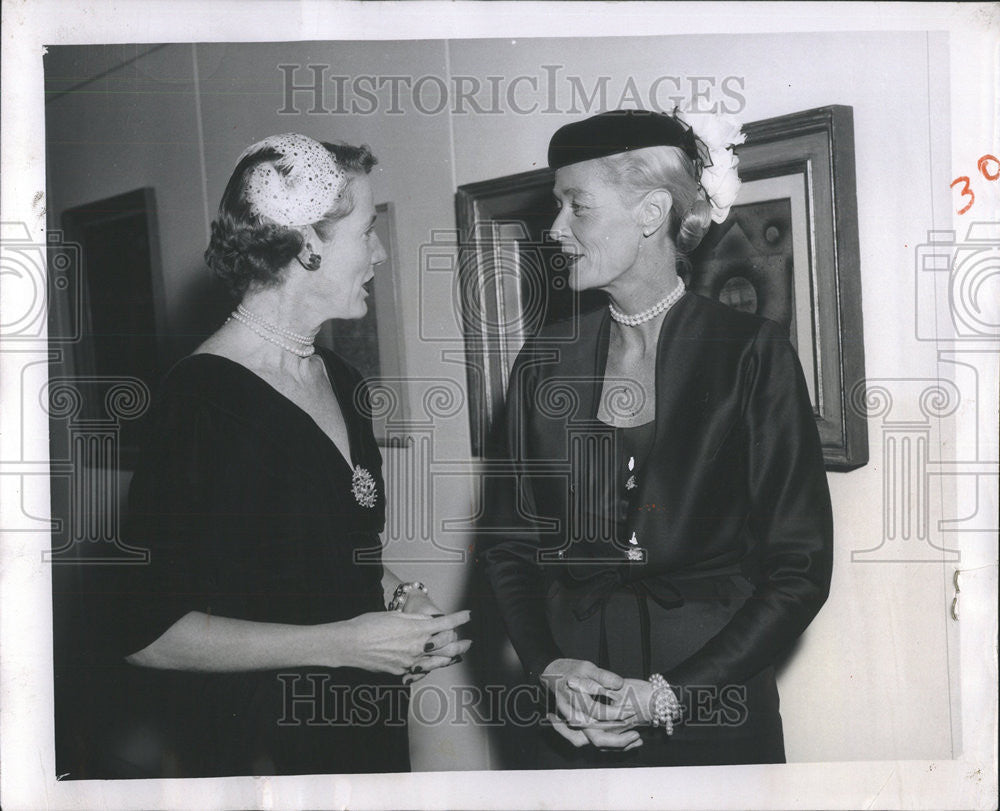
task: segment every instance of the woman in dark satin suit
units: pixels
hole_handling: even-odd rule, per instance
[[[580,316],[570,343],[544,329],[524,346],[513,368],[507,408],[507,446],[515,473],[509,490],[496,496],[510,530],[482,556],[509,635],[530,679],[541,681],[550,707],[531,758],[540,767],[781,763],[785,758],[774,665],[811,621],[828,595],[832,564],[832,516],[822,454],[809,397],[795,352],[779,325],[687,292],[676,270],[678,261],[697,246],[713,220],[723,222],[739,188],[732,146],[742,140],[739,129],[715,122],[697,135],[679,116],[621,110],[567,125],[554,134],[548,151],[560,211],[552,229],[570,266],[570,285],[576,290],[600,289],[608,293],[609,307]]]

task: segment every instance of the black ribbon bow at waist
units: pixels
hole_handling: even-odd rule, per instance
[[[621,571],[607,570],[573,588],[573,592],[578,595],[572,610],[578,621],[584,621],[600,610],[600,633],[597,665],[605,670],[610,668],[606,621],[606,607],[608,599],[618,591],[631,591],[635,597],[639,619],[644,677],[651,675],[651,652],[649,598],[664,609],[679,608],[688,600],[717,600],[748,597],[753,589],[743,576],[740,565],[736,564],[729,567],[672,577],[654,576],[627,582],[623,579]]]

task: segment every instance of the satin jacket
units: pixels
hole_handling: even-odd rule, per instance
[[[657,346],[654,439],[631,496],[626,527],[614,526],[598,498],[613,450],[614,430],[596,420],[608,351],[610,318],[606,308],[579,317],[574,340],[553,340],[566,329],[544,330],[524,346],[512,370],[506,417],[506,443],[512,474],[491,493],[494,541],[481,554],[509,635],[530,677],[535,678],[561,653],[546,619],[546,596],[554,578],[584,590],[643,584],[652,593],[672,592],[678,600],[699,599],[697,583],[738,573],[749,582],[747,598],[725,627],[664,676],[673,686],[742,683],[776,660],[812,620],[828,595],[832,566],[833,529],[829,493],[814,415],[797,355],[779,325],[688,292],[665,316]]]

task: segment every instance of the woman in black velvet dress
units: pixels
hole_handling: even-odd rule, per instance
[[[454,662],[469,646],[454,630],[469,619],[466,611],[443,616],[420,583],[403,583],[381,564],[379,539],[386,505],[380,453],[365,413],[367,392],[357,372],[335,354],[312,345],[321,324],[331,318],[361,318],[367,310],[367,286],[386,254],[374,230],[375,213],[369,172],[375,160],[366,147],[325,144],[294,134],[267,138],[241,155],[222,200],[206,259],[242,302],[227,323],[166,376],[149,419],[149,440],[129,491],[128,543],[149,550],[149,564],[123,572],[111,600],[115,632],[108,655],[124,665],[114,686],[105,757],[118,777],[404,771],[409,768],[406,722],[409,682]]]
[[[533,767],[698,765],[783,762],[785,757],[774,665],[816,614],[828,594],[832,559],[832,519],[823,459],[808,392],[794,351],[778,325],[687,292],[676,270],[678,257],[695,248],[712,221],[723,222],[738,185],[731,145],[739,142],[739,129],[717,128],[703,140],[675,116],[622,110],[566,125],[553,136],[548,152],[560,211],[552,230],[567,260],[571,288],[605,290],[610,308],[581,315],[569,343],[565,326],[543,330],[524,346],[512,371],[507,407],[507,441],[516,484],[497,499],[511,531],[483,556],[508,632],[529,677],[545,686],[551,710],[529,758]]]

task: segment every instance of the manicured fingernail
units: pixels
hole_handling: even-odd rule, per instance
[[[426,652],[433,650],[434,646],[433,642],[428,641],[424,646],[423,650]]]
[[[422,667],[418,666],[414,666],[416,667],[411,668],[411,673],[415,674],[419,674],[424,672]]]
[[[452,664],[456,664],[462,662],[463,658],[461,654],[459,654],[452,658]]]
[[[444,614],[442,613],[436,613],[431,615],[432,618],[439,618],[444,616]]]

